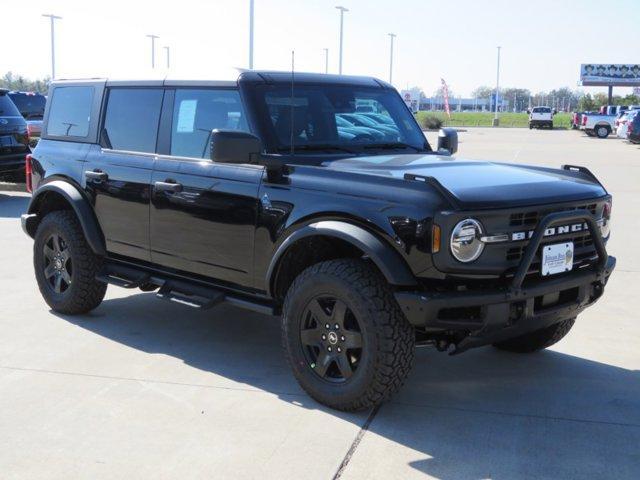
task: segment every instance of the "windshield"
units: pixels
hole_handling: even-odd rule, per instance
[[[44,95],[36,94],[17,93],[15,94],[9,94],[9,95],[23,117],[27,119],[43,119],[46,101]]]
[[[551,109],[548,107],[536,107],[533,109],[533,113],[551,113]]]
[[[0,116],[20,116],[20,113],[10,98],[6,95],[0,95]]]
[[[294,85],[293,97],[290,85],[267,85],[260,88],[259,99],[269,118],[270,141],[267,150],[273,152],[290,152],[292,143],[295,153],[326,151],[370,154],[376,150],[405,150],[409,152],[424,151],[429,149],[425,136],[397,92],[385,89],[338,85]],[[380,121],[373,120],[371,115],[375,115]]]

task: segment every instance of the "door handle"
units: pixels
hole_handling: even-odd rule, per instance
[[[181,192],[183,188],[182,184],[170,181],[164,182],[155,182],[154,185],[156,191],[164,191],[176,193],[177,192]]]
[[[100,170],[95,169],[97,170],[89,171],[85,171],[85,177],[88,179],[93,180],[104,181],[108,179],[108,174]]]

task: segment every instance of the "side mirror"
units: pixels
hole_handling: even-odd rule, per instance
[[[456,153],[458,149],[458,136],[456,130],[449,128],[442,128],[439,132],[438,137],[437,149],[439,153],[442,149],[450,154]]]
[[[244,164],[253,163],[257,163],[260,154],[262,150],[262,144],[260,139],[251,133],[241,131],[229,130],[222,130],[214,129],[211,133],[211,160],[215,162]]]
[[[531,113],[530,109],[527,109],[526,112],[527,114],[531,114]]]

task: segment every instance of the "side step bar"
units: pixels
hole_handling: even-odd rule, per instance
[[[107,264],[96,277],[97,280],[125,288],[137,288],[144,284],[149,282],[151,278],[149,274],[129,267],[118,265],[113,265]]]
[[[139,269],[115,263],[108,263],[96,277],[99,281],[125,288],[141,288],[145,291],[150,291],[159,288],[156,294],[157,298],[202,310],[212,308],[224,302],[232,304],[245,309],[268,315],[276,315],[280,313],[271,305],[254,300],[250,298],[223,291],[217,288],[198,284],[194,282],[186,281],[149,273]]]
[[[209,309],[215,306],[225,300],[225,295],[222,291],[197,286],[183,282],[167,280],[160,288],[156,295],[157,298],[168,301],[173,302],[200,309]]]

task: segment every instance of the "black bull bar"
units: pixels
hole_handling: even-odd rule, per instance
[[[459,353],[467,349],[508,339],[549,326],[565,319],[574,317],[602,296],[606,282],[615,267],[616,259],[608,255],[597,221],[589,211],[580,209],[569,211],[552,213],[545,216],[536,227],[523,254],[522,259],[509,285],[505,287],[479,291],[421,292],[396,292],[395,297],[410,323],[430,331],[446,331],[454,333],[464,333],[464,338],[457,342],[454,353]],[[525,280],[548,228],[560,224],[581,221],[587,224],[598,258],[594,264],[556,277],[532,280]],[[558,302],[550,307],[536,306],[535,299],[560,292],[573,292],[568,301]],[[458,318],[454,315],[441,315],[442,311],[467,312],[474,308],[481,313],[470,318],[462,316]]]

